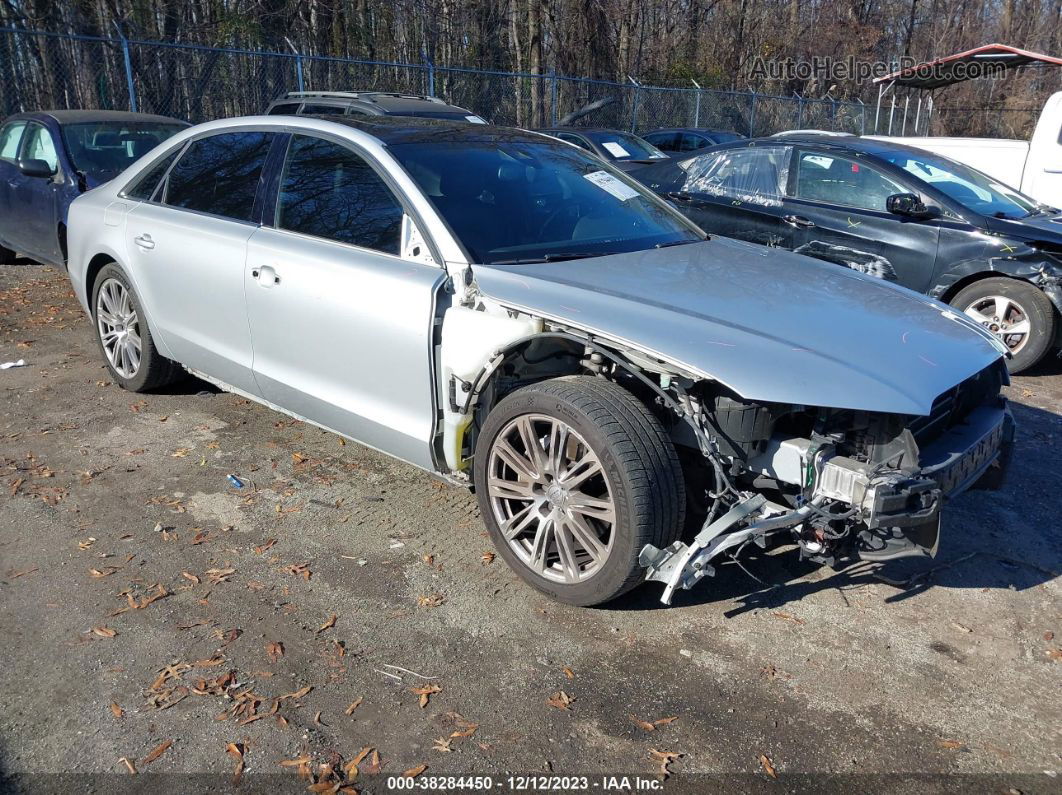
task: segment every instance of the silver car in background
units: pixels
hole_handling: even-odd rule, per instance
[[[1005,353],[991,335],[939,302],[848,270],[786,252],[706,236],[648,190],[586,152],[539,134],[504,128],[415,120],[272,116],[217,121],[188,129],[108,184],[74,201],[70,216],[70,277],[116,382],[134,392],[161,387],[185,371],[473,489],[499,554],[529,583],[560,600],[584,606],[608,601],[648,578],[665,583],[663,599],[713,573],[713,563],[752,544],[794,543],[804,557],[825,563],[849,556],[875,560],[936,552],[942,502],[969,487],[999,484],[1014,431],[1000,388],[1006,381]]]

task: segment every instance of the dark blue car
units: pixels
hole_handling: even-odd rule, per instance
[[[10,116],[0,127],[0,263],[12,262],[17,252],[39,261],[62,266],[66,259],[66,219],[69,205],[78,195],[111,179],[160,143],[189,125],[175,118],[117,111],[44,111]]]

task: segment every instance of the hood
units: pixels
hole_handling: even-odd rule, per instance
[[[595,333],[724,384],[748,400],[908,414],[929,414],[934,398],[1002,357],[992,336],[945,305],[901,287],[801,255],[720,237],[702,243],[588,259],[514,266],[473,266],[479,290],[502,304]]]
[[[996,233],[1028,242],[1044,242],[1062,247],[1062,213],[1051,212],[1020,219],[1007,219],[991,217],[986,217],[986,222],[989,229]]]

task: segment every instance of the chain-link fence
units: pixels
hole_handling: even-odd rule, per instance
[[[714,128],[754,136],[797,128],[814,128],[858,133],[869,132],[874,118],[862,103],[691,88],[660,87],[554,75],[499,72],[419,64],[407,64],[100,37],[0,28],[0,115],[39,109],[131,109],[203,122],[210,119],[259,113],[284,92],[295,90],[377,90],[436,96],[472,111],[497,124],[536,128],[564,123],[565,117],[593,105],[594,110],[570,122],[577,125],[618,128],[639,132],[668,126]]]

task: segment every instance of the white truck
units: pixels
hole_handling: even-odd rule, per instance
[[[947,137],[903,137],[867,136],[911,145],[937,153],[974,168],[1049,206],[1062,208],[1062,92],[1056,92],[1046,101],[1031,140]]]

